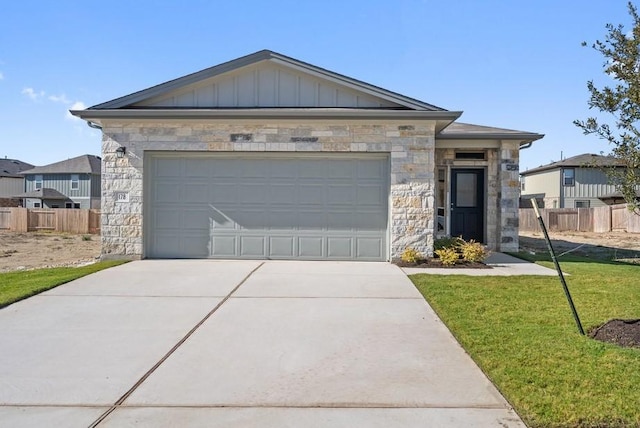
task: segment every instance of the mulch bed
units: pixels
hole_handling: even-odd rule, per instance
[[[492,267],[487,265],[483,263],[475,262],[468,262],[461,260],[453,266],[444,266],[438,258],[429,258],[423,259],[415,263],[408,263],[403,261],[399,259],[392,262],[401,267],[429,268],[438,268],[457,269],[461,268],[472,269],[492,269]]]
[[[588,334],[589,336],[597,340],[616,344],[623,347],[640,347],[640,319],[629,320],[613,319],[596,328]]]

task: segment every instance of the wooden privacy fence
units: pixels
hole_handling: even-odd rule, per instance
[[[38,209],[16,208],[0,208],[0,230],[16,232],[47,231],[62,232],[78,234],[100,234],[100,210],[78,209]]]
[[[626,204],[622,204],[591,208],[572,208],[550,209],[540,209],[541,215],[549,231],[572,231],[595,232],[600,233],[614,231],[624,231],[632,233],[640,233],[640,215],[629,211]],[[533,209],[521,208],[519,212],[519,226],[521,231],[539,231],[539,225]]]

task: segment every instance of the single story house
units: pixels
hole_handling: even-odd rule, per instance
[[[268,50],[264,50],[88,108],[70,112],[102,131],[102,246],[103,258],[240,258],[385,261],[398,257],[408,246],[430,256],[436,236],[453,235],[484,242],[493,250],[508,251],[518,248],[519,150],[544,136],[539,134],[456,122],[462,112],[450,111]]]

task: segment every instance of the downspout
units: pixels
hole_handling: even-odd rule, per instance
[[[102,130],[103,128],[99,125],[93,122],[89,121],[87,121],[87,125],[92,128],[95,129]]]

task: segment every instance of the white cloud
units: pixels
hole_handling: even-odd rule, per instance
[[[81,101],[75,101],[69,108],[69,110],[83,110],[87,108],[87,106]],[[65,117],[66,119],[79,121],[83,119],[81,119],[77,117],[72,115],[67,110]]]
[[[34,89],[30,87],[27,87],[23,89],[21,93],[25,95],[31,99],[31,100],[35,101],[45,96],[45,92],[43,91],[38,92],[34,90]]]
[[[58,96],[54,95],[50,95],[48,98],[50,101],[57,102],[65,104],[71,104],[72,102],[68,99],[64,93]]]
[[[3,80],[4,78],[4,76],[2,72],[0,72],[0,80]]]

